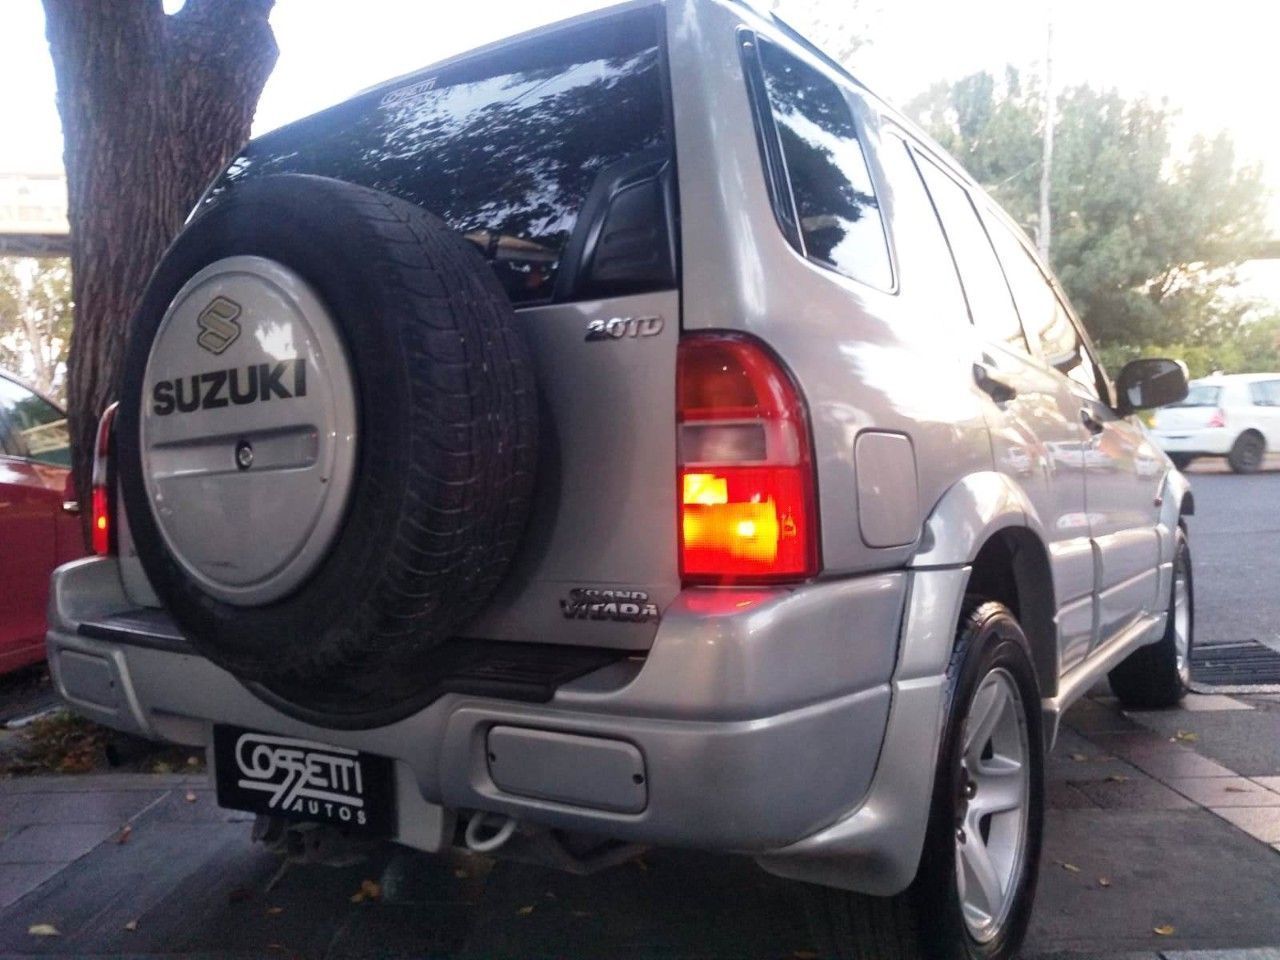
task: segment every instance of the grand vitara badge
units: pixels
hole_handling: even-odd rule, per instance
[[[657,605],[650,601],[649,594],[644,591],[582,588],[573,588],[567,597],[560,600],[562,613],[566,619],[610,620],[624,622],[657,622],[660,617]]]
[[[390,759],[300,739],[255,732],[218,725],[214,739],[217,788],[219,805],[296,820],[336,824],[364,833],[389,834],[394,821],[394,776]]]

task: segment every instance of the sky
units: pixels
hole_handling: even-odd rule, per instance
[[[892,102],[904,102],[937,80],[953,80],[979,69],[1001,71],[1007,62],[1035,72],[1043,69],[1046,27],[1051,15],[1054,26],[1053,60],[1056,83],[1116,87],[1123,95],[1165,99],[1182,112],[1181,134],[1230,132],[1244,161],[1261,162],[1273,192],[1271,219],[1280,237],[1280,130],[1273,101],[1280,28],[1280,5],[1267,0],[974,0],[861,0],[856,21],[868,25],[869,41],[856,55],[853,68],[862,81]],[[603,5],[605,0],[304,0],[278,0],[271,19],[281,55],[260,101],[254,132],[262,132],[340,100],[365,87],[483,43]],[[0,172],[41,172],[61,169],[61,140],[40,0],[0,0]],[[783,10],[794,3],[800,15],[822,9],[824,0],[780,0]],[[840,10],[849,0],[829,0],[831,10]],[[166,0],[166,7],[180,6],[181,0]]]

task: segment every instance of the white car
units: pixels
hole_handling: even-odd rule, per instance
[[[1156,411],[1152,435],[1179,468],[1184,468],[1193,458],[1205,456],[1225,456],[1234,472],[1252,473],[1261,466],[1267,451],[1280,449],[1280,373],[1217,375],[1191,382],[1189,395],[1180,403]]]

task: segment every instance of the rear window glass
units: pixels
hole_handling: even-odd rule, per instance
[[[1201,384],[1191,384],[1187,397],[1178,403],[1171,405],[1180,407],[1217,406],[1221,393],[1221,387]]]
[[[804,255],[851,278],[885,290],[892,289],[893,281],[886,236],[872,182],[849,103],[840,88],[823,74],[764,40],[759,41],[759,52],[767,96],[780,143],[800,228]]]
[[[307,173],[337,178],[396,194],[436,214],[481,247],[516,305],[550,301],[564,251],[596,176],[610,165],[644,151],[671,151],[659,43],[660,10],[649,8],[622,13],[582,27],[559,31],[454,64],[389,89],[384,88],[255,140],[230,166],[210,198],[230,183],[272,173]]]

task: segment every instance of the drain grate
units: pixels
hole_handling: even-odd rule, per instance
[[[1260,688],[1280,688],[1280,652],[1257,641],[1251,641],[1194,648],[1192,652],[1192,673],[1193,685],[1211,687],[1217,692],[1224,692],[1223,688],[1231,688],[1238,692],[1265,692]]]

